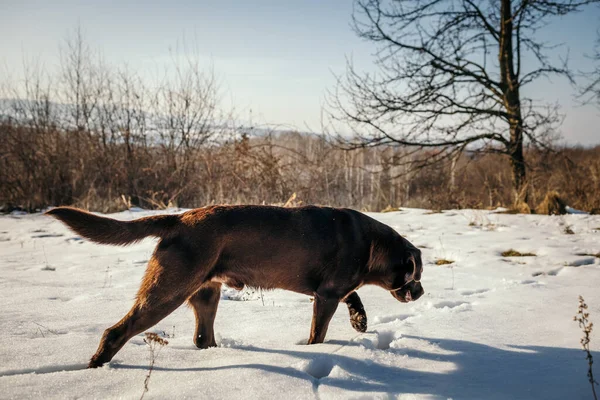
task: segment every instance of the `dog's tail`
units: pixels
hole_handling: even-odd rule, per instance
[[[50,210],[45,213],[54,217],[66,224],[72,231],[94,242],[105,244],[118,245],[127,245],[141,240],[146,237],[151,236],[163,238],[171,236],[176,232],[176,228],[180,220],[179,215],[162,215],[146,217],[130,221],[120,221],[105,217],[101,217],[79,209],[68,207],[58,207]]]

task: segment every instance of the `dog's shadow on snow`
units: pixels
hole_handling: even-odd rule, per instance
[[[382,364],[369,359],[363,360],[334,353],[272,349],[241,345],[231,346],[237,349],[251,352],[287,355],[298,359],[303,368],[279,366],[257,363],[213,367],[173,368],[155,366],[154,370],[171,371],[205,372],[232,369],[255,369],[309,381],[315,390],[328,386],[356,392],[356,396],[366,392],[391,393],[414,393],[452,398],[491,399],[520,398],[589,398],[591,388],[586,376],[588,369],[584,351],[577,349],[537,346],[512,346],[502,349],[468,341],[418,337],[403,334],[403,338],[425,340],[434,344],[444,353],[406,349],[372,350],[376,352],[398,352],[412,359],[419,359],[420,371]],[[114,364],[112,368],[135,369],[147,369],[147,366]],[[325,343],[358,346],[356,342],[329,341]],[[439,362],[443,363],[446,372],[431,372]],[[341,375],[331,371],[337,366],[344,371]],[[600,352],[591,352],[596,360],[600,359]]]

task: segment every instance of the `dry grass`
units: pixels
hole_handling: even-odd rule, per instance
[[[442,259],[438,259],[435,261],[435,265],[441,266],[442,265],[447,265],[452,264],[455,262],[452,260]]]
[[[511,214],[509,215],[519,214],[519,212],[517,209],[512,208],[505,210],[501,211],[497,211],[493,213],[495,214]]]
[[[304,202],[298,198],[297,194],[298,193],[294,192],[283,205],[283,207],[290,208],[299,207],[305,204],[304,203]]]
[[[496,230],[497,225],[493,222],[484,214],[480,212],[475,212],[470,219],[469,226],[474,227],[479,227],[489,231],[493,231]]]
[[[532,211],[528,204],[524,202],[520,201],[514,204],[513,209],[515,212],[515,214],[530,214],[533,212]]]
[[[566,203],[560,196],[558,192],[554,191],[549,191],[545,197],[535,210],[537,214],[548,215],[562,215],[566,214]]]
[[[578,253],[575,255],[580,256],[586,256],[600,258],[600,252],[596,253]]]
[[[521,201],[514,203],[511,208],[501,211],[494,212],[494,214],[508,214],[512,215],[521,214],[532,214],[533,212],[531,208],[530,208],[528,204],[522,201]]]
[[[0,153],[5,155],[0,161],[0,208],[9,211],[17,207],[30,211],[56,205],[73,205],[100,212],[120,211],[131,206],[159,209],[172,206],[191,208],[216,203],[241,204],[277,204],[291,206],[302,204],[324,204],[368,211],[396,212],[405,207],[427,208],[426,215],[441,214],[443,209],[480,208],[510,204],[510,180],[492,181],[487,203],[481,196],[481,182],[473,175],[480,167],[491,174],[493,167],[486,164],[489,160],[483,159],[465,166],[464,180],[453,193],[446,190],[444,179],[446,173],[443,168],[420,171],[418,175],[387,181],[385,177],[364,172],[364,163],[379,161],[379,151],[372,149],[361,149],[349,154],[334,148],[322,139],[293,133],[224,142],[218,146],[203,146],[177,151],[152,146],[142,138],[132,143],[133,158],[127,158],[126,146],[119,140],[103,145],[98,132],[79,132],[60,127],[38,130],[32,127],[0,123]],[[600,205],[600,191],[580,191],[574,186],[564,192],[574,208],[590,210]],[[555,176],[558,172],[546,171],[547,178],[539,177],[543,182],[551,181],[562,187],[586,182],[583,177],[578,180]],[[523,203],[519,208],[496,212],[503,214],[530,213],[530,209]],[[598,167],[584,176],[600,176],[600,161]],[[532,198],[533,205],[539,198],[534,192]],[[346,171],[358,171],[350,176]],[[592,149],[585,157],[594,155]],[[600,160],[600,146],[596,152]]]
[[[403,210],[397,207],[393,207],[390,205],[388,205],[388,206],[380,211],[381,213],[396,212],[402,211]]]
[[[525,257],[536,256],[536,254],[535,253],[525,252],[527,253],[522,253],[513,249],[511,249],[501,253],[502,256],[505,257]]]

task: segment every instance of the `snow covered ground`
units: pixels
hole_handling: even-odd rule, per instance
[[[172,336],[158,357],[145,398],[238,398],[319,399],[342,398],[565,399],[592,398],[584,355],[579,346],[581,332],[573,319],[580,295],[584,296],[597,329],[592,335],[597,380],[600,376],[600,259],[592,255],[600,253],[600,216],[572,215],[561,217],[498,214],[487,211],[464,210],[430,214],[427,210],[414,209],[371,216],[395,228],[423,251],[425,269],[422,280],[426,294],[415,303],[401,304],[379,287],[364,287],[359,290],[368,315],[369,331],[359,335],[351,328],[346,307],[342,304],[334,317],[324,344],[307,346],[312,307],[308,297],[282,291],[259,293],[224,291],[215,325],[219,347],[200,351],[192,343],[194,320],[192,311],[185,305],[157,325],[152,331]],[[103,331],[128,312],[155,241],[150,239],[128,247],[101,246],[80,239],[60,223],[42,215],[0,216],[0,398],[140,398],[149,362],[149,351],[141,335],[131,339],[108,366],[93,370],[84,369],[89,358],[95,351]],[[153,214],[145,211],[115,213],[114,217],[126,219]],[[529,257],[503,257],[501,253],[510,249],[537,254]],[[439,258],[455,261],[447,265],[434,265]]]

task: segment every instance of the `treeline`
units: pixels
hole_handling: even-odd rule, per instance
[[[323,136],[236,126],[230,114],[222,111],[218,85],[213,73],[205,70],[192,58],[180,59],[152,86],[125,68],[109,68],[88,48],[79,34],[66,43],[59,71],[52,76],[39,68],[25,67],[25,79],[15,86],[0,88],[0,129],[0,206],[7,210],[17,206],[30,211],[58,205],[70,205],[106,212],[137,206],[145,208],[194,207],[217,203],[248,203],[283,204],[296,194],[293,204],[323,204],[375,211],[389,207],[418,207],[431,209],[511,207],[514,201],[509,164],[500,154],[476,155],[465,152],[444,163],[417,169],[410,166],[404,149],[391,147],[343,150]],[[556,190],[573,207],[589,211],[600,209],[600,146],[592,149],[568,148],[549,150],[527,150],[530,200],[534,208],[549,190]]]
[[[514,198],[511,187],[511,172],[507,162],[499,155],[487,155],[474,158],[465,153],[457,160],[415,171],[394,164],[400,149],[362,149],[347,151],[339,149],[323,137],[289,132],[254,136],[243,134],[218,142],[184,146],[179,143],[175,147],[140,136],[130,142],[125,139],[107,141],[97,132],[48,126],[37,126],[6,122],[0,126],[0,203],[24,208],[31,211],[57,205],[71,205],[104,212],[121,210],[134,205],[145,208],[194,207],[217,203],[234,203],[283,204],[296,192],[295,203],[320,204],[350,207],[363,210],[378,211],[390,206],[418,207],[432,209],[510,207]],[[548,191],[556,189],[571,207],[597,212],[600,207],[600,146],[592,149],[567,148],[549,152],[532,151],[527,154],[530,164],[531,197],[533,205],[539,204]]]

